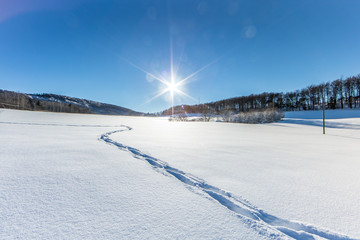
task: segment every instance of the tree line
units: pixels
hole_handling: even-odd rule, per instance
[[[356,76],[349,77],[345,79],[340,79],[316,85],[311,85],[303,89],[284,93],[265,92],[260,94],[252,94],[248,96],[244,96],[232,98],[204,104],[175,106],[175,113],[211,113],[220,114],[229,111],[236,112],[246,112],[256,110],[261,110],[270,108],[274,108],[285,111],[317,110],[322,108],[322,103],[324,102],[326,109],[360,108],[360,73]],[[171,115],[171,109],[168,109],[162,112],[162,115]]]
[[[91,113],[90,110],[81,106],[74,104],[59,102],[42,100],[40,99],[35,99],[28,96],[30,95],[4,90],[0,90],[0,108],[17,109],[21,110],[42,111],[58,112],[77,113]]]

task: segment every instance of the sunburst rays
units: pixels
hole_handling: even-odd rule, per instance
[[[170,93],[172,109],[172,114],[174,114],[174,98],[176,93],[182,96],[186,97],[195,101],[198,100],[181,90],[179,88],[185,85],[199,73],[206,69],[220,59],[218,58],[195,71],[185,77],[178,80],[178,76],[179,66],[174,66],[173,53],[172,41],[170,41],[170,77],[166,78],[157,75],[148,71],[141,67],[126,59],[124,60],[134,67],[139,70],[156,80],[163,84],[165,88],[163,88],[154,96],[145,102],[144,104],[147,104],[160,97],[165,94]]]

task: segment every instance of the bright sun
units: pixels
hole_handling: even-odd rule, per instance
[[[173,82],[169,82],[171,83],[167,83],[168,88],[166,89],[173,95],[176,90],[177,92],[177,84]]]
[[[147,71],[136,65],[128,60],[125,59],[128,63],[141,71],[147,74],[147,76],[157,80],[166,86],[166,88],[162,89],[159,93],[147,101],[146,103],[150,102],[155,99],[167,93],[171,93],[172,109],[172,114],[174,114],[174,101],[175,93],[185,96],[192,99],[192,100],[197,101],[196,99],[182,91],[181,88],[183,86],[187,83],[188,80],[192,78],[200,72],[207,68],[218,60],[219,59],[216,59],[184,78],[182,78],[179,81],[176,76],[177,69],[174,73],[173,55],[173,51],[171,46],[171,54],[170,71],[171,75],[168,79],[161,77],[155,75]]]

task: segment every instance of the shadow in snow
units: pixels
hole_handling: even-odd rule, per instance
[[[284,123],[297,124],[306,125],[317,126],[322,127],[322,120],[316,119],[287,119],[285,118],[284,120],[279,123]],[[356,124],[352,124],[337,122],[330,122],[326,121],[325,126],[328,128],[332,128],[351,129],[355,130],[359,129],[360,131],[360,125]]]

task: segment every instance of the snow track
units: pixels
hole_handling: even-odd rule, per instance
[[[98,139],[104,142],[117,147],[121,150],[130,152],[134,158],[145,161],[151,165],[153,169],[165,175],[174,177],[190,188],[193,191],[214,200],[238,216],[239,219],[260,234],[270,239],[286,239],[290,238],[303,240],[308,239],[322,239],[345,240],[355,239],[347,236],[319,228],[308,224],[282,219],[268,213],[263,210],[256,207],[243,198],[234,195],[223,190],[208,184],[204,180],[170,166],[166,162],[146,154],[137,149],[115,141],[110,138],[110,135],[124,131],[132,130],[133,128],[122,125],[123,129],[114,131],[108,132],[100,136]]]

